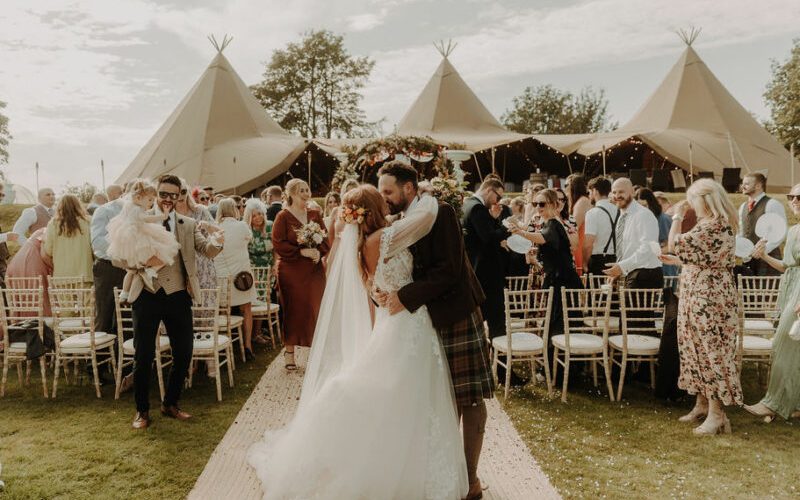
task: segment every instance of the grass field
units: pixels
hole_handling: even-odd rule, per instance
[[[622,402],[611,403],[605,394],[593,388],[589,380],[577,381],[570,389],[568,403],[561,403],[559,392],[550,400],[542,384],[514,390],[503,404],[520,434],[553,484],[565,498],[800,498],[800,457],[796,448],[800,438],[800,426],[797,422],[778,420],[768,425],[739,409],[728,409],[733,432],[728,436],[698,437],[692,434],[692,425],[675,421],[691,408],[692,400],[676,406],[668,406],[654,399],[646,385],[626,384]],[[765,386],[756,382],[756,373],[746,369],[743,377],[745,401],[752,404],[765,393]],[[502,402],[502,390],[496,395]]]
[[[59,499],[87,498],[118,499],[127,498],[148,499],[183,498],[190,491],[212,453],[277,352],[257,349],[256,360],[245,364],[238,360],[234,388],[229,388],[224,377],[223,402],[217,402],[213,382],[203,374],[196,374],[194,387],[185,391],[180,405],[195,417],[187,422],[180,422],[161,416],[158,410],[158,390],[155,380],[151,388],[153,426],[145,431],[133,431],[130,426],[135,412],[132,393],[124,394],[117,402],[113,398],[113,386],[103,387],[103,399],[97,399],[91,385],[65,385],[62,376],[56,400],[42,398],[38,367],[34,370],[29,387],[18,387],[15,369],[9,372],[10,385],[6,397],[0,400],[0,460],[6,491],[0,495],[4,499]]]

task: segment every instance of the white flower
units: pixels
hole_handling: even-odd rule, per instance
[[[323,240],[323,236],[320,234],[318,233],[313,235],[313,241],[318,244],[321,244]]]

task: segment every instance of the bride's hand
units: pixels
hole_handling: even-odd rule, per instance
[[[394,292],[389,294],[387,298],[385,307],[387,307],[389,311],[390,315],[394,315],[406,309],[405,307],[401,302],[397,293],[398,292]]]

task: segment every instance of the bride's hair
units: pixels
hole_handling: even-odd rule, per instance
[[[363,247],[367,236],[387,226],[388,222],[385,215],[388,211],[385,201],[377,189],[373,186],[369,184],[363,184],[346,193],[342,201],[342,209],[349,208],[356,210],[360,208],[364,209],[363,221],[358,224],[359,228],[359,250],[362,272],[366,275],[367,266],[364,257]]]

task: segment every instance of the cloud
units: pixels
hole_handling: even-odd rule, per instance
[[[357,14],[348,18],[348,28],[352,31],[368,31],[380,26],[383,24],[388,13],[388,9],[383,8],[380,12],[376,13]]]

